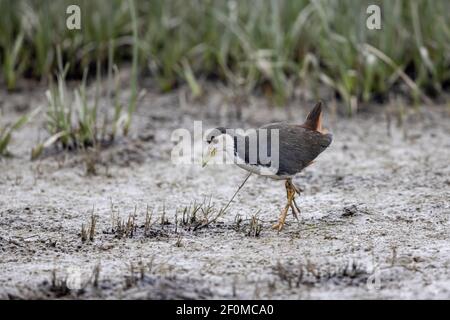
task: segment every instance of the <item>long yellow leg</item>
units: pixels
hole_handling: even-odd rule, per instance
[[[273,227],[273,229],[278,229],[278,231],[281,231],[285,223],[286,217],[289,210],[289,208],[291,208],[295,217],[296,217],[298,221],[297,211],[298,213],[299,211],[294,199],[296,192],[298,192],[294,186],[293,185],[291,179],[288,179],[285,184],[287,195],[287,203],[283,209],[279,218],[279,221]]]

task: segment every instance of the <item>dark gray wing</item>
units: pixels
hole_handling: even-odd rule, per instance
[[[300,125],[290,124],[281,122],[266,125],[260,128],[273,133],[272,129],[277,129],[279,134],[279,161],[278,165],[279,169],[277,174],[281,176],[286,175],[293,175],[299,172],[307,166],[322,152],[329,146],[332,141],[332,134],[323,134],[319,132],[304,128]],[[270,153],[274,152],[275,148],[271,147]]]

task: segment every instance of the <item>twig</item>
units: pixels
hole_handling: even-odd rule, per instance
[[[249,178],[251,176],[252,172],[250,172],[247,176],[243,182],[238,188],[232,197],[227,204],[222,210],[224,212],[226,211],[231,203],[234,199],[235,197],[242,188]]]
[[[250,172],[246,177],[242,183],[238,188],[226,205],[225,207],[220,209],[219,212],[215,218],[203,224],[199,225],[198,225],[192,230],[195,231],[201,229],[211,224],[211,223],[216,221],[220,216],[224,214],[235,197],[238,193],[243,187],[251,175],[252,173]]]

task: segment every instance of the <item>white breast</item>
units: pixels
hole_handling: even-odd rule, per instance
[[[290,176],[277,176],[278,168],[271,167],[261,166],[245,163],[245,161],[238,157],[234,155],[234,142],[231,136],[225,134],[222,143],[224,144],[223,147],[229,159],[233,159],[233,163],[245,170],[254,173],[258,175],[265,176],[273,179],[282,180],[292,177]]]

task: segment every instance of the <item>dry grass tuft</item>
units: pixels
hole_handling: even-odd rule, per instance
[[[98,218],[94,213],[94,207],[93,207],[89,222],[87,226],[86,227],[83,223],[81,229],[81,234],[80,234],[82,243],[83,242],[90,241],[90,242],[94,241],[95,236],[96,232],[96,226]]]
[[[298,287],[302,285],[310,286],[320,282],[332,281],[334,283],[344,283],[354,285],[366,284],[371,274],[366,266],[354,260],[322,264],[318,264],[314,263],[308,259],[306,262],[301,262],[297,265],[289,263],[283,264],[279,261],[273,269],[274,272],[283,283],[287,284],[289,288]]]
[[[262,229],[262,224],[260,220],[257,216],[257,214],[256,214],[251,217],[249,227],[247,232],[246,235],[250,237],[259,237]]]

